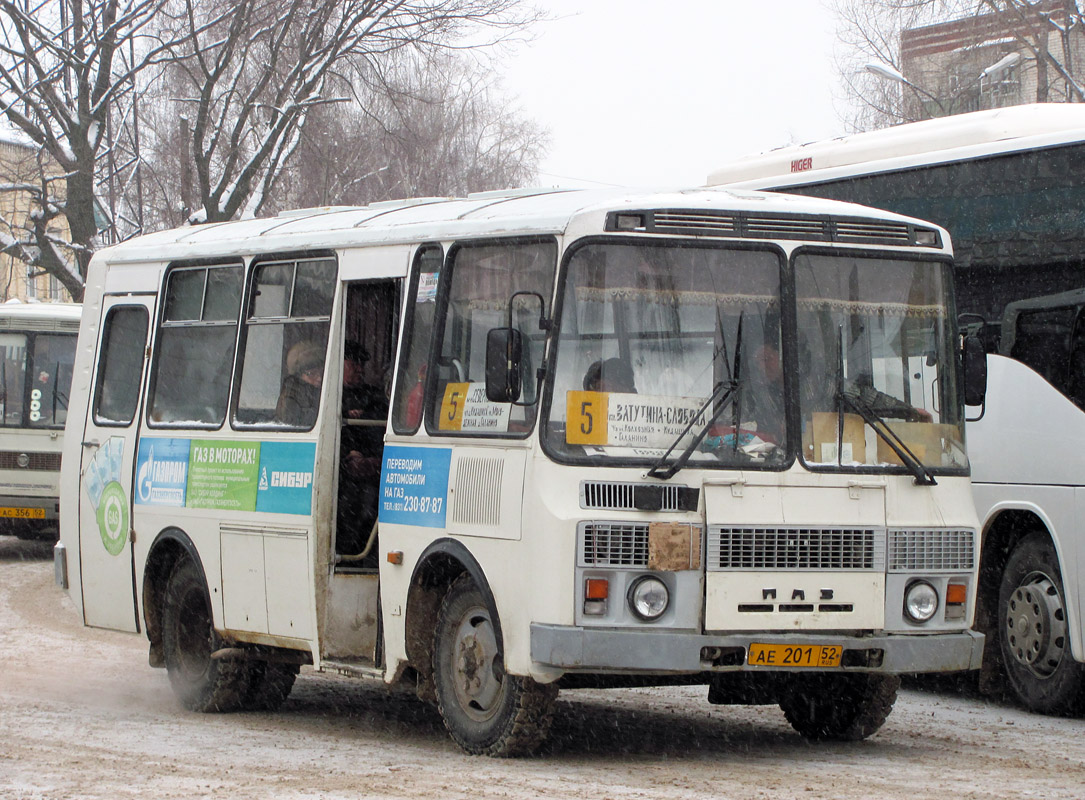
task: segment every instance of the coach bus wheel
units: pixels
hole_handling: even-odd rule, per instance
[[[243,709],[255,711],[276,711],[285,701],[293,688],[299,669],[298,665],[293,664],[271,663],[264,661],[250,662],[250,685],[241,703]]]
[[[200,572],[194,562],[186,558],[175,565],[167,582],[164,603],[162,625],[164,659],[172,688],[184,707],[193,711],[206,712],[234,710],[239,707],[251,684],[251,666],[242,660],[213,660],[210,656],[219,646],[218,636],[213,629],[209,597]]]
[[[999,639],[1008,682],[1014,694],[1024,706],[1033,711],[1050,714],[1072,714],[1080,707],[1085,681],[1085,666],[1074,661],[1070,649],[1063,587],[1056,553],[1048,537],[1043,532],[1034,532],[1022,540],[1013,551],[1003,572],[999,595]]]
[[[433,651],[433,668],[438,706],[446,727],[453,739],[468,753],[496,756],[530,755],[545,739],[550,727],[557,690],[552,686],[539,684],[529,678],[505,674],[502,653],[498,645],[494,625],[483,597],[468,575],[463,575],[453,583],[442,602],[436,627]]]
[[[796,675],[785,682],[779,704],[791,726],[807,739],[820,740],[857,741],[872,735],[882,726],[892,709],[900,683],[899,676],[872,674],[823,674],[814,675]]]

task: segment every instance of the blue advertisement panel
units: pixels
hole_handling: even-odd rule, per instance
[[[136,504],[183,507],[185,505],[191,440],[167,438],[142,438],[139,443],[136,468],[136,488],[134,500]]]
[[[315,458],[315,442],[263,442],[261,446],[256,501],[256,511],[307,515],[311,513]]]
[[[379,511],[379,522],[445,528],[447,494],[451,456],[451,448],[437,448],[386,446],[384,450]]]

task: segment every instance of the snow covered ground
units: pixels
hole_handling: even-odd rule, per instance
[[[709,706],[705,687],[563,692],[551,741],[539,758],[496,760],[464,755],[446,735],[436,711],[410,694],[391,694],[380,684],[303,672],[280,712],[206,715],[185,712],[175,701],[164,671],[149,668],[144,637],[83,628],[66,594],[53,585],[50,544],[0,537],[0,796],[15,800],[247,798],[434,798],[744,798],[1085,798],[1085,720],[1046,718],[982,700],[924,691],[904,690],[886,725],[868,741],[852,744],[810,744],[794,733],[777,707]]]

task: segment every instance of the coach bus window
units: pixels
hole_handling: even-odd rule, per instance
[[[103,342],[99,364],[93,416],[96,424],[103,426],[126,426],[131,424],[137,408],[147,334],[147,313],[143,307],[121,306],[110,310],[104,325]]]
[[[163,317],[161,323],[150,402],[150,424],[213,428],[222,425],[226,410],[240,302],[242,265],[216,267],[180,268],[168,273]]]
[[[1069,369],[1071,349],[1071,333],[1073,329],[1076,309],[1063,307],[1018,314],[1016,321],[1014,342],[1010,355],[1035,370],[1057,389],[1065,394],[1070,393],[1070,380]]]
[[[69,394],[72,377],[77,337],[69,334],[36,334],[33,339],[29,421],[32,427],[63,427],[66,418]]]
[[[432,339],[437,287],[444,254],[439,245],[422,245],[416,254],[404,324],[403,351],[395,390],[392,417],[393,430],[399,434],[412,434],[418,430],[422,416],[427,367]]]
[[[310,430],[315,423],[322,386],[330,318],[337,268],[335,261],[327,258],[265,262],[255,267],[243,333],[243,346],[235,422],[236,427],[257,426]]]
[[[450,278],[439,313],[445,315],[437,323],[438,357],[430,367],[437,371],[433,383],[436,389],[427,418],[427,428],[432,434],[505,435],[523,435],[531,429],[536,413],[536,372],[542,361],[545,333],[538,325],[540,315],[549,314],[557,247],[553,241],[515,242],[462,246],[452,252]],[[515,292],[530,292],[537,296],[521,294],[513,300],[513,324],[523,335],[522,386],[521,405],[488,402],[485,393],[485,361],[487,336],[491,329],[507,326],[510,299]]]

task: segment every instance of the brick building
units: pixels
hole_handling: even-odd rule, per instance
[[[31,197],[27,191],[16,188],[21,184],[41,185],[40,148],[9,134],[0,133],[0,238],[23,237],[28,217],[33,209]],[[55,277],[43,275],[30,278],[34,271],[25,262],[7,254],[0,254],[0,302],[15,298],[25,301],[58,302],[70,301],[70,295]],[[51,233],[59,238],[68,239],[66,224],[62,216],[54,220]]]
[[[1073,0],[1041,0],[1030,6],[1023,4],[998,13],[981,14],[941,23],[905,30],[901,37],[901,71],[915,91],[905,90],[905,115],[914,120],[1033,102],[1072,102],[1072,96],[1066,78],[1059,73],[1058,64],[1080,82],[1085,73],[1085,32],[1081,25],[1067,26],[1065,22],[1077,13]],[[1020,56],[1017,63],[989,77],[983,72],[1014,52]],[[1035,52],[1046,54],[1047,58],[1037,58]]]

